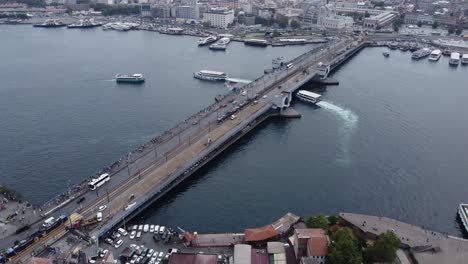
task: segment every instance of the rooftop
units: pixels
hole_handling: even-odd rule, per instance
[[[215,255],[201,254],[178,253],[173,253],[169,259],[169,264],[216,264],[217,260]]]

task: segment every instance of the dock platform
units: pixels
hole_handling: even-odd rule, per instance
[[[468,263],[468,240],[429,230],[393,219],[385,217],[348,213],[340,213],[338,216],[348,224],[360,230],[368,236],[375,237],[387,231],[393,231],[400,239],[403,247],[408,247],[416,263],[433,264],[447,263],[456,264]]]

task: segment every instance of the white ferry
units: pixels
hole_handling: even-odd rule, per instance
[[[145,82],[145,79],[142,74],[140,74],[136,73],[136,74],[129,75],[121,74],[117,74],[115,77],[117,82],[135,83],[140,83]]]
[[[201,71],[194,73],[194,78],[201,79],[201,80],[218,81],[225,81],[227,77],[227,74],[223,72],[206,70],[201,70]]]
[[[412,53],[412,59],[417,59],[415,60],[419,59],[429,56],[431,54],[431,50],[428,48],[422,48],[424,49],[420,49]]]
[[[216,50],[226,50],[228,44],[230,43],[231,39],[226,37],[225,37],[223,38],[222,38],[214,44],[210,45],[209,49]]]
[[[467,54],[463,54],[462,56],[461,63],[464,64],[468,64],[468,52]]]
[[[198,43],[198,46],[201,46],[209,44],[215,42],[218,38],[214,35],[210,35],[212,36],[209,36],[205,38],[200,38],[197,43]]]
[[[468,204],[466,204],[462,203],[461,205],[460,203],[458,210],[458,214],[460,218],[464,228],[467,233],[468,231]]]
[[[442,54],[441,50],[435,49],[437,50],[432,51],[430,55],[429,56],[428,60],[431,61],[438,61],[442,55]]]
[[[460,54],[457,52],[452,52],[450,56],[449,63],[449,65],[456,66],[458,66],[460,61]]]
[[[330,73],[330,66],[322,63],[323,62],[319,62],[318,65],[317,74],[320,79],[325,79],[327,78],[329,73]]]
[[[297,95],[298,98],[304,101],[309,102],[315,104],[321,101],[321,95],[309,91],[303,90],[299,90],[296,95]]]

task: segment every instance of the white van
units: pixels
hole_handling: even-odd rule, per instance
[[[165,231],[165,226],[160,226],[159,230],[159,234],[163,234]]]
[[[51,226],[54,222],[55,218],[54,220],[54,217],[49,217],[51,218],[46,219],[43,224],[43,227],[47,228],[47,227]]]
[[[98,212],[96,218],[98,222],[101,222],[102,220],[102,212]]]

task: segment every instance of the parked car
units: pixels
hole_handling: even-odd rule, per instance
[[[138,231],[136,235],[137,240],[139,240],[141,237],[141,231]]]
[[[154,231],[155,226],[154,225],[150,225],[149,232],[151,233],[155,232]]]
[[[130,234],[130,239],[134,239],[136,235],[136,231],[132,231]]]
[[[123,243],[122,239],[120,239],[115,243],[114,247],[116,248],[119,248]]]
[[[148,232],[149,228],[149,225],[147,224],[145,224],[143,228],[143,230],[145,233]]]
[[[118,231],[122,236],[127,236],[128,235],[127,230],[126,232],[123,228],[119,228]]]
[[[82,203],[85,199],[85,197],[82,197],[77,200],[77,204],[78,204]]]

